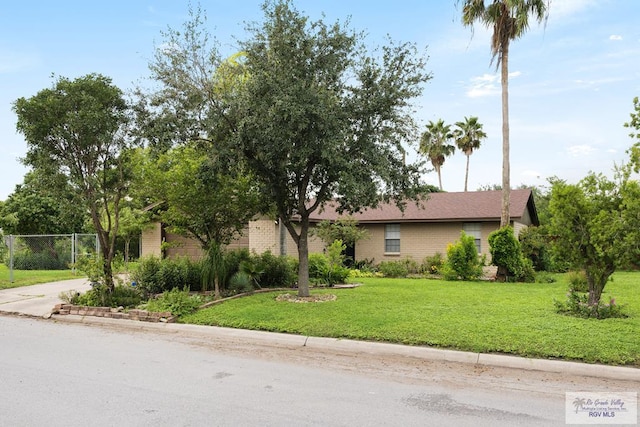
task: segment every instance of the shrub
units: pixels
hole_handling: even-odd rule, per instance
[[[589,292],[589,288],[585,271],[570,271],[566,276],[569,283],[569,291],[572,292],[585,292],[583,293]]]
[[[343,266],[344,257],[343,252],[344,247],[340,240],[336,240],[333,244],[328,247],[327,254],[317,253],[313,253],[309,254],[309,277],[312,282],[318,284],[320,283],[330,285],[330,286],[339,283],[344,283],[349,275],[349,269]]]
[[[155,298],[148,301],[143,307],[150,312],[163,312],[168,311],[175,316],[181,316],[192,313],[203,304],[203,299],[198,295],[191,295],[187,287],[182,290],[175,288],[173,289],[162,293]]]
[[[530,226],[520,232],[518,239],[519,240],[523,256],[531,260],[534,268],[537,271],[552,271],[552,260],[550,250],[550,246],[548,241],[548,237],[543,228],[540,227]]]
[[[352,279],[361,278],[371,278],[376,277],[378,278],[383,277],[383,274],[379,272],[375,271],[363,270],[356,269],[352,269],[349,271],[349,275],[348,277]]]
[[[90,282],[95,284],[104,283],[104,271],[101,258],[94,254],[83,256],[79,257],[75,265],[75,269],[76,268],[87,276]]]
[[[253,281],[250,275],[243,271],[238,271],[233,275],[229,281],[227,289],[231,293],[236,294],[248,292],[254,290]]]
[[[320,253],[310,253],[308,258],[309,266],[309,275],[310,279],[319,279],[323,278],[328,270],[329,266],[328,258],[324,254]]]
[[[386,277],[390,277],[394,278],[401,277],[406,277],[409,273],[409,271],[406,263],[402,261],[384,261],[378,264],[378,271]]]
[[[222,288],[227,288],[232,277],[239,271],[241,271],[243,264],[250,263],[252,267],[257,265],[256,257],[251,255],[248,249],[244,248],[239,249],[224,251],[224,258],[226,274],[220,284]]]
[[[612,318],[623,318],[628,316],[623,313],[623,306],[616,303],[612,297],[607,305],[601,301],[593,305],[588,305],[588,293],[584,293],[571,290],[567,293],[567,298],[566,302],[561,302],[554,299],[554,304],[558,313],[584,318],[595,318],[599,319]]]
[[[97,285],[83,294],[77,293],[60,294],[61,299],[71,304],[80,306],[101,307],[116,307],[133,308],[139,305],[142,301],[142,297],[139,291],[134,287],[123,285],[119,285],[115,286],[113,292],[109,292],[108,288],[104,285]]]
[[[201,278],[202,276],[200,263],[191,261],[187,258],[165,259],[160,259],[157,257],[152,256],[141,259],[137,267],[132,273],[132,279],[140,290],[146,295],[161,293],[177,287],[181,289],[185,287],[193,291],[198,291],[202,289]]]
[[[535,278],[535,274],[531,260],[524,257],[521,250],[520,244],[514,235],[512,227],[508,226],[490,233],[489,238],[490,251],[492,258],[492,264],[498,266],[498,279],[508,281],[519,281],[532,282]]]
[[[353,267],[354,269],[359,270],[363,273],[373,273],[377,271],[377,269],[375,265],[375,261],[374,259],[370,259],[364,258],[366,259],[359,260],[354,262]]]
[[[554,276],[549,273],[545,272],[540,272],[535,275],[535,282],[538,283],[555,283],[557,280]]]
[[[261,287],[289,287],[296,282],[296,272],[293,268],[293,264],[287,257],[275,256],[269,251],[267,251],[257,257],[257,264],[260,271],[262,271],[259,281]]]
[[[448,245],[447,250],[447,260],[443,269],[443,274],[446,280],[475,280],[481,277],[483,273],[482,263],[475,244],[475,238],[462,231],[460,237],[459,241]]]
[[[425,257],[423,261],[420,269],[422,273],[427,274],[436,274],[440,273],[444,263],[443,255],[439,251],[432,256]]]

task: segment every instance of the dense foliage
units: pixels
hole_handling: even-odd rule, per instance
[[[483,271],[483,264],[482,260],[478,254],[477,248],[475,244],[475,238],[462,231],[460,235],[460,239],[456,242],[448,245],[447,250],[447,258],[443,270],[444,277],[448,280],[476,280],[482,277]]]
[[[112,84],[111,79],[97,74],[90,74],[73,80],[58,78],[52,88],[42,90],[29,99],[20,98],[14,102],[14,110],[18,116],[17,129],[24,137],[27,143],[27,153],[23,163],[36,169],[45,170],[54,176],[63,176],[66,183],[76,193],[81,205],[90,215],[93,227],[98,235],[103,259],[104,282],[110,291],[114,286],[112,264],[118,230],[120,204],[127,194],[131,173],[128,153],[132,143],[127,131],[129,107],[125,101],[121,90]]]
[[[492,258],[492,264],[498,267],[497,280],[506,281],[513,281],[534,282],[535,276],[532,261],[523,255],[519,241],[515,236],[512,228],[508,226],[495,231],[490,234],[488,239]]]

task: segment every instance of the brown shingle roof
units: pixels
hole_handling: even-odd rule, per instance
[[[369,209],[353,215],[360,223],[387,222],[393,221],[400,222],[440,222],[463,221],[499,221],[501,216],[501,205],[502,195],[501,191],[479,191],[472,192],[431,193],[426,201],[417,206],[414,202],[408,202],[403,212],[393,204],[381,204],[377,209]],[[533,224],[537,226],[538,222],[531,190],[527,189],[512,190],[510,194],[510,218],[516,220],[521,219],[529,210],[529,215]],[[326,205],[322,212],[315,211],[311,216],[311,221],[334,220],[339,217],[333,205]]]

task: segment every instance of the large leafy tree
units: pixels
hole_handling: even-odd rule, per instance
[[[454,137],[451,126],[447,124],[441,119],[435,122],[431,121],[426,125],[426,129],[422,134],[420,142],[420,152],[427,156],[437,173],[439,182],[439,190],[443,190],[441,175],[441,169],[447,157],[451,156],[455,151],[455,146],[451,143]]]
[[[477,117],[465,117],[464,121],[455,122],[455,127],[453,134],[456,145],[466,156],[466,162],[465,177],[464,190],[466,193],[467,189],[469,170],[469,160],[472,153],[480,147],[482,140],[486,138],[487,136],[483,129],[483,125],[479,122]]]
[[[26,173],[22,184],[18,184],[0,209],[0,228],[7,234],[25,234],[30,235],[82,233],[85,229],[85,224],[88,217],[85,209],[78,203],[77,196],[63,175],[52,175],[40,169],[35,169]]]
[[[416,54],[414,45],[390,43],[382,48],[380,56],[369,56],[363,44],[363,37],[338,22],[329,26],[321,21],[312,22],[293,7],[290,1],[267,2],[263,7],[265,18],[263,24],[250,27],[251,39],[241,44],[246,56],[245,65],[249,76],[234,104],[239,119],[234,141],[237,152],[247,163],[273,202],[278,215],[297,245],[299,260],[298,284],[300,297],[309,295],[308,261],[309,216],[332,200],[340,210],[355,211],[368,206],[374,206],[384,199],[401,201],[408,197],[416,197],[419,189],[419,167],[405,164],[403,143],[414,140],[416,131],[408,106],[411,100],[422,93],[422,84],[431,77],[425,71],[424,58]]]
[[[572,265],[585,271],[589,288],[588,305],[597,307],[606,284],[612,274],[621,266],[638,260],[640,255],[640,186],[637,181],[629,179],[628,167],[617,171],[617,180],[611,180],[601,174],[590,174],[577,184],[569,184],[560,180],[553,180],[549,209],[551,213],[551,233],[554,238],[555,247]]]
[[[156,157],[147,154],[141,164],[139,180],[140,188],[136,191],[146,194],[149,202],[163,204],[158,213],[158,219],[169,226],[173,232],[196,239],[209,256],[219,260],[222,248],[240,235],[247,224],[261,209],[263,197],[252,176],[239,167],[226,164],[214,155],[197,149],[193,143],[175,147]],[[213,279],[215,293],[219,296],[219,272],[215,271]]]
[[[511,42],[521,37],[528,30],[530,16],[540,23],[548,18],[549,1],[541,0],[463,0],[462,21],[465,26],[472,26],[477,21],[493,31],[491,43],[492,62],[496,61],[496,68],[500,67],[502,94],[502,152],[503,156],[502,171],[502,192],[501,227],[509,225],[510,187],[510,157],[509,122],[509,94],[508,90],[509,56]]]
[[[90,74],[73,80],[59,77],[52,88],[42,90],[30,98],[20,98],[14,102],[14,110],[18,116],[17,129],[24,135],[28,149],[24,162],[30,166],[54,171],[66,177],[68,183],[78,195],[84,207],[88,211],[100,242],[105,283],[110,290],[114,287],[112,266],[118,228],[120,204],[126,193],[130,178],[128,155],[130,141],[127,137],[128,106],[120,89],[113,85],[110,78],[96,74]]]

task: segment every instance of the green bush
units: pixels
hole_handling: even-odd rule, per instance
[[[373,273],[377,272],[377,269],[375,265],[375,260],[373,259],[368,259],[366,258],[361,260],[355,261],[353,265],[353,269],[359,270],[360,272],[365,273]]]
[[[476,280],[482,276],[483,272],[483,266],[475,244],[475,238],[462,231],[460,235],[460,240],[448,245],[447,250],[447,259],[442,269],[445,280]]]
[[[198,291],[202,289],[201,270],[201,266],[199,262],[193,262],[186,258],[162,259],[152,256],[141,259],[136,268],[132,273],[131,278],[142,292],[147,295],[161,293],[176,288],[182,289],[186,287],[193,291]]]
[[[586,275],[584,271],[570,271],[566,276],[569,283],[569,292],[589,292],[589,288],[587,279]]]
[[[277,256],[273,255],[270,251],[267,251],[257,257],[257,261],[258,269],[262,272],[259,279],[259,285],[262,287],[291,287],[296,281],[297,277],[296,272],[293,268],[294,264],[287,257]]]
[[[488,239],[492,258],[492,264],[498,266],[498,279],[509,281],[533,282],[535,279],[535,272],[531,260],[523,256],[520,244],[514,235],[512,227],[508,226],[495,231],[490,234]]]
[[[238,271],[230,278],[227,289],[231,293],[237,294],[242,293],[249,292],[254,290],[253,281],[250,275],[243,271]]]
[[[436,274],[440,273],[445,261],[443,256],[439,251],[432,256],[425,257],[420,268],[422,274]]]
[[[523,256],[531,260],[534,268],[537,271],[552,271],[552,259],[550,251],[550,246],[547,235],[544,228],[540,227],[530,226],[521,231],[518,237],[520,244]]]
[[[191,295],[186,287],[182,290],[176,288],[165,292],[150,300],[143,306],[147,311],[154,312],[164,312],[168,311],[175,316],[182,316],[196,311],[203,303],[202,297],[198,295]]]
[[[241,266],[248,263],[253,267],[257,266],[256,256],[252,256],[248,249],[244,248],[230,250],[224,252],[224,258],[226,274],[221,284],[221,287],[226,289],[228,286],[232,277],[242,269]]]
[[[310,279],[319,279],[324,278],[329,267],[329,263],[328,259],[324,254],[320,253],[310,253],[308,258],[309,268],[309,275]]]
[[[601,301],[594,305],[588,305],[588,293],[584,293],[571,290],[567,294],[567,300],[564,302],[554,300],[554,304],[558,313],[584,318],[595,318],[599,319],[614,318],[623,318],[628,316],[623,311],[623,306],[616,303],[614,298],[611,298],[608,304]]]
[[[80,306],[101,307],[116,307],[133,308],[139,305],[142,300],[142,296],[136,288],[126,285],[119,285],[115,286],[113,291],[109,292],[108,288],[104,285],[99,285],[94,287],[86,292],[81,294],[77,293],[72,295],[62,296],[64,300],[72,304]]]
[[[322,284],[333,285],[339,283],[344,283],[349,276],[349,269],[343,266],[342,262],[343,260],[341,255],[336,257],[336,251],[341,250],[336,245],[333,258],[331,256],[320,253],[313,253],[309,254],[309,277],[311,281],[316,284]]]
[[[554,283],[557,281],[556,277],[551,274],[547,272],[538,272],[535,276],[535,282],[538,283]]]
[[[378,271],[384,275],[384,277],[398,278],[399,277],[405,277],[409,274],[409,270],[406,262],[402,261],[384,261],[378,264]]]

